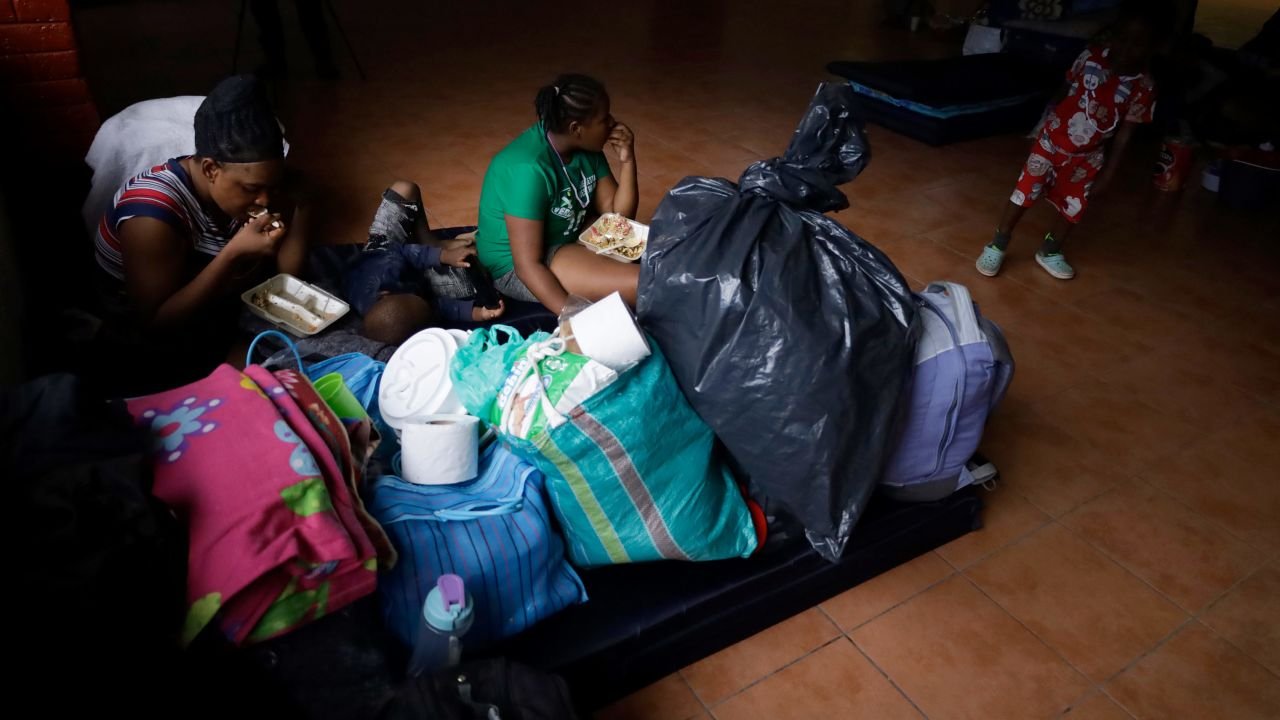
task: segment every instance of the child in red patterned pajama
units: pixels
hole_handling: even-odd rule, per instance
[[[1076,274],[1063,255],[1063,244],[1071,229],[1078,223],[1089,200],[1109,184],[1137,124],[1152,122],[1156,93],[1148,68],[1162,28],[1160,15],[1128,7],[1112,31],[1108,44],[1086,48],[1068,72],[1065,96],[1046,117],[1043,128],[1022,169],[993,241],[984,248],[976,263],[977,270],[985,276],[995,276],[1001,268],[1013,230],[1025,212],[1038,198],[1045,197],[1059,212],[1035,257],[1038,265],[1055,278],[1069,280]]]

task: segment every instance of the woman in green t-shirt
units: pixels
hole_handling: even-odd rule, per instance
[[[588,216],[611,212],[634,218],[638,204],[637,174],[632,131],[612,118],[608,94],[600,82],[584,75],[566,74],[539,90],[535,102],[538,121],[494,157],[486,173],[480,201],[477,249],[481,261],[493,275],[499,291],[518,300],[539,302],[558,314],[570,293],[594,301],[617,291],[634,307],[640,266],[600,256],[575,242]],[[619,163],[619,177],[614,178],[602,151],[607,145],[613,150]]]

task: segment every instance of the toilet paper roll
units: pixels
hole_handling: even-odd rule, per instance
[[[409,419],[404,423],[401,433],[401,475],[406,481],[421,485],[437,485],[461,483],[474,479],[478,474],[479,419],[468,415],[427,415]]]
[[[615,292],[573,316],[568,321],[573,337],[585,356],[619,373],[631,368],[651,354],[646,338],[620,295]]]

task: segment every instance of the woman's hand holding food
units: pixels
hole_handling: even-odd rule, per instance
[[[287,232],[280,215],[265,213],[252,218],[241,227],[228,243],[227,248],[235,257],[247,257],[262,258],[274,256]]]

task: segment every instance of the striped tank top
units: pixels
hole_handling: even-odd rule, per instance
[[[210,259],[221,251],[241,225],[240,221],[232,221],[229,227],[224,228],[208,216],[194,192],[190,177],[181,163],[183,158],[175,158],[141,173],[127,181],[115,195],[111,205],[100,221],[94,238],[96,262],[107,273],[120,280],[124,279],[123,248],[120,237],[120,227],[125,221],[137,217],[150,217],[168,223],[182,236],[189,238],[194,250]]]

